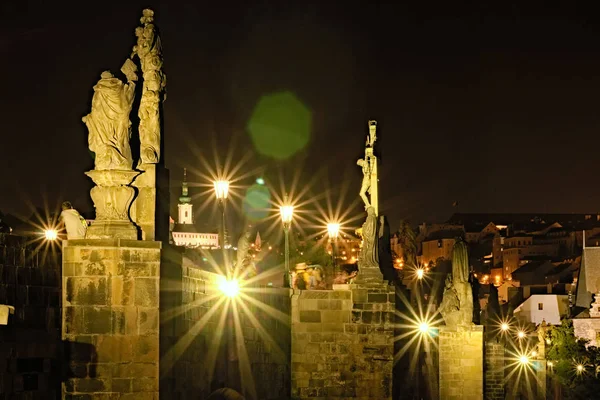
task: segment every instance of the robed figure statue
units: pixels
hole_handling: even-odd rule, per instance
[[[128,83],[124,83],[107,70],[101,74],[101,78],[94,87],[94,94],[92,100],[92,111],[82,119],[89,131],[88,140],[90,150],[95,153],[95,170],[131,170],[133,161],[129,142],[131,131],[131,124],[129,117],[135,95],[136,65],[128,58],[122,68],[122,72],[126,75]]]
[[[452,259],[452,274],[447,276],[442,302],[440,306],[440,311],[447,326],[455,328],[458,325],[472,325],[473,317],[473,298],[471,285],[469,281],[469,267],[467,247],[466,243],[462,239],[457,238],[453,248]]]

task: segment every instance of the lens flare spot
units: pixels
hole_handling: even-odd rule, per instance
[[[268,216],[269,209],[271,198],[270,192],[267,186],[257,184],[253,184],[247,191],[243,203],[243,209],[245,214],[250,220],[255,221],[265,218]]]
[[[292,93],[285,91],[267,95],[260,98],[247,125],[248,130],[256,150],[263,155],[280,160],[288,159],[306,146],[310,140],[312,117],[310,110]]]

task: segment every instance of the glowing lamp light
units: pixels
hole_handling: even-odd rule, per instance
[[[546,344],[549,344],[547,345],[551,344],[551,340],[548,338],[546,338]]]
[[[523,331],[519,331],[517,335],[519,339],[523,339],[525,336],[525,332]]]
[[[510,328],[508,323],[504,322],[503,322],[500,327],[502,331],[506,332]]]
[[[531,357],[536,357],[537,356],[537,352],[536,351],[532,351],[531,355],[533,356]]]
[[[549,365],[547,366],[551,368],[555,365],[554,364],[552,361],[548,361],[547,365]]]
[[[57,239],[58,238],[58,234],[57,230],[53,229],[48,229],[44,231],[45,239],[48,240],[52,241]]]
[[[584,370],[584,366],[582,364],[578,364],[576,367],[578,373],[582,373]]]
[[[223,277],[220,281],[218,286],[220,291],[226,296],[232,298],[237,296],[240,290],[238,281],[234,279],[228,280],[224,278]]]
[[[338,223],[328,223],[327,225],[327,229],[329,237],[333,239],[335,239],[338,237],[340,229],[340,224]]]
[[[281,219],[284,224],[290,224],[292,220],[293,216],[294,208],[293,206],[288,204],[289,205],[286,205],[280,206],[280,211]]]
[[[424,276],[424,269],[418,268],[417,271],[417,277],[418,279],[422,279]]]
[[[229,185],[229,181],[225,180],[218,180],[214,181],[214,188],[216,197],[220,200],[227,199],[228,195]]]
[[[265,183],[264,179],[262,178],[257,178],[256,181],[257,184],[260,185],[264,185]]]
[[[529,358],[527,356],[523,355],[519,357],[519,362],[524,365],[530,364],[529,363]]]
[[[419,331],[423,334],[425,334],[429,332],[429,326],[427,322],[421,322],[418,327]]]

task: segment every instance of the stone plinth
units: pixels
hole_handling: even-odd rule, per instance
[[[443,327],[439,329],[439,385],[440,399],[449,400],[481,400],[483,396],[483,326],[478,325],[460,326],[454,329]]]
[[[96,217],[92,224],[88,229],[86,234],[86,238],[93,239],[107,239],[116,238],[137,240],[137,230],[134,224],[130,221],[129,212],[130,206],[135,194],[135,190],[130,185],[139,172],[130,170],[93,170],[85,173],[92,179],[96,185],[90,192],[96,211]]]
[[[359,271],[354,281],[358,285],[367,285],[371,286],[373,285],[378,286],[383,284],[384,280],[383,276],[379,267],[365,267],[363,266],[359,268]]]
[[[505,364],[505,348],[502,342],[493,339],[485,342],[485,400],[501,400],[505,398],[505,390],[504,386],[505,380],[504,376]]]
[[[131,206],[131,218],[141,230],[141,239],[150,241],[154,240],[168,242],[169,238],[169,173],[167,169],[160,165],[154,164],[141,164],[138,168],[141,172],[132,185],[138,189],[138,193]]]
[[[305,291],[295,290],[292,299],[292,399],[332,398],[381,400],[392,398],[392,375],[394,348],[394,310],[395,292],[393,287],[381,284],[377,286],[373,282],[371,286],[356,285],[335,285],[337,290],[319,291],[315,290]]]
[[[62,338],[67,344],[64,365],[68,373],[62,389],[62,398],[111,399],[129,398],[144,399],[157,399],[159,391],[159,281],[161,250],[161,243],[155,242],[115,239],[95,240],[84,239],[63,242]]]

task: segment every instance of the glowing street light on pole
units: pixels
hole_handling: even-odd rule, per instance
[[[419,280],[423,279],[424,275],[424,271],[425,272],[423,268],[417,268],[416,274],[417,272],[417,277]]]
[[[337,244],[337,239],[339,235],[340,227],[339,223],[334,222],[327,224],[327,229],[329,237],[331,242],[332,250],[332,258],[334,271],[334,275],[336,275],[337,264],[336,260]]]
[[[289,258],[289,232],[291,224],[293,218],[294,208],[288,201],[287,194],[284,198],[283,205],[280,206],[280,212],[281,220],[283,225],[285,244],[285,283],[287,287],[291,287],[290,271]]]

